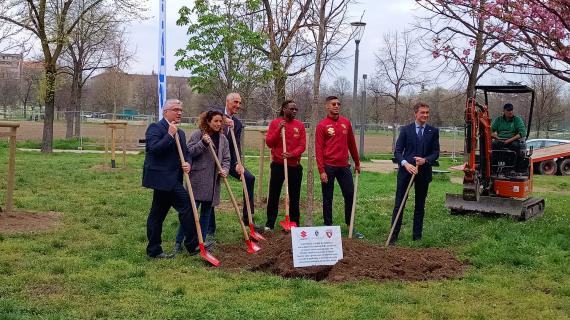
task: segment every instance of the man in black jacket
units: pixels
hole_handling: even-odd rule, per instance
[[[411,178],[412,174],[416,174],[414,182],[415,186],[415,201],[412,238],[414,241],[422,239],[423,224],[423,220],[425,212],[425,202],[427,195],[429,184],[432,179],[432,167],[439,157],[440,148],[439,141],[439,130],[427,124],[429,116],[429,105],[420,101],[414,107],[415,121],[408,125],[402,127],[395,148],[394,155],[399,167],[397,178],[397,190],[395,200],[395,205],[391,222],[396,224],[393,234],[390,240],[390,244],[394,245],[398,238],[402,222],[403,212],[403,208],[398,221],[394,221],[400,206],[404,198],[405,191]]]
[[[241,165],[237,161],[234,144],[236,144],[241,158],[243,159],[242,155],[240,138],[242,135],[243,125],[237,115],[241,107],[241,98],[240,93],[229,93],[226,97],[226,103],[224,108],[220,110],[224,113],[224,117],[225,127],[223,128],[223,132],[228,140],[230,149],[230,168],[229,175],[239,180],[241,179],[240,176],[243,172],[245,178],[252,215],[254,214],[254,196],[255,176]],[[213,236],[215,233],[216,225],[214,211],[210,218],[210,226],[207,233]],[[243,202],[243,220],[245,225],[248,226],[249,224],[247,209],[245,202],[245,195],[244,193]],[[233,127],[235,135],[237,141],[234,141],[229,130]],[[259,231],[261,229],[257,228],[255,229]]]
[[[185,247],[193,255],[198,244],[195,224],[192,214],[190,200],[188,193],[183,186],[183,172],[189,173],[191,157],[188,152],[184,130],[178,130],[177,126],[180,122],[183,109],[181,101],[174,99],[168,99],[163,110],[163,119],[156,123],[151,124],[146,130],[146,153],[143,170],[142,186],[153,189],[153,201],[147,221],[147,231],[148,243],[146,251],[150,258],[167,259],[175,256],[164,253],[161,244],[162,225],[170,208],[174,207],[179,213],[179,221],[185,231]],[[178,153],[175,138],[177,132],[186,163],[182,164]]]

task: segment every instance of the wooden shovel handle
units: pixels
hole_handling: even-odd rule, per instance
[[[183,172],[183,177],[185,185],[186,183],[188,193],[191,201],[190,201],[196,227],[198,238],[199,244],[203,244],[203,237],[201,227],[199,222],[199,218],[198,211],[196,205],[194,196],[188,173]],[[175,135],[175,139],[178,152],[181,164],[182,166],[186,161],[184,157],[179,139],[178,131]]]
[[[223,176],[223,180],[231,199],[233,205],[237,215],[244,237],[245,240],[249,240],[249,235],[248,237],[247,231],[244,224],[239,211],[239,207],[231,189],[231,187],[228,182],[227,177]],[[218,171],[221,172],[223,171],[220,162],[212,145],[212,143],[209,143],[208,145],[212,156],[216,164]]]
[[[284,164],[285,196],[285,214],[287,217],[289,216],[290,208],[289,209],[290,204],[288,182],[288,165],[287,158],[283,157]],[[283,147],[283,152],[286,153],[286,144],[285,131],[285,127],[282,127],[281,130],[282,141]]]
[[[253,219],[251,211],[251,205],[249,199],[249,193],[247,189],[247,185],[245,179],[244,173],[240,173],[240,179],[242,183],[242,187],[244,194],[245,199],[245,203],[248,215],[248,220],[250,225],[253,225]],[[241,165],[243,168],[243,166],[237,145],[235,133],[233,127],[230,128],[230,133],[233,141],[233,145],[236,156],[237,163]],[[244,169],[245,171],[245,166]]]

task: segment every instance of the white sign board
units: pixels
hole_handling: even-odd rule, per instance
[[[322,227],[297,227],[291,228],[293,260],[294,267],[303,267],[325,265],[335,265],[343,256],[340,226],[324,226]]]

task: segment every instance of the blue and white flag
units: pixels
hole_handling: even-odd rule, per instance
[[[165,28],[166,30],[166,11],[165,13],[166,0],[160,0],[159,21],[159,59],[158,82],[158,119],[161,120],[163,116],[163,111],[164,105],[166,101],[166,67],[165,63],[166,35]]]

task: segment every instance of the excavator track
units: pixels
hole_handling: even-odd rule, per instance
[[[445,204],[446,208],[450,209],[452,214],[461,214],[474,213],[493,216],[507,216],[519,221],[523,221],[540,216],[544,213],[545,203],[543,198],[532,197],[525,199],[505,198],[489,196],[479,196],[479,201],[470,201],[464,199],[464,194],[446,194],[446,200]]]

